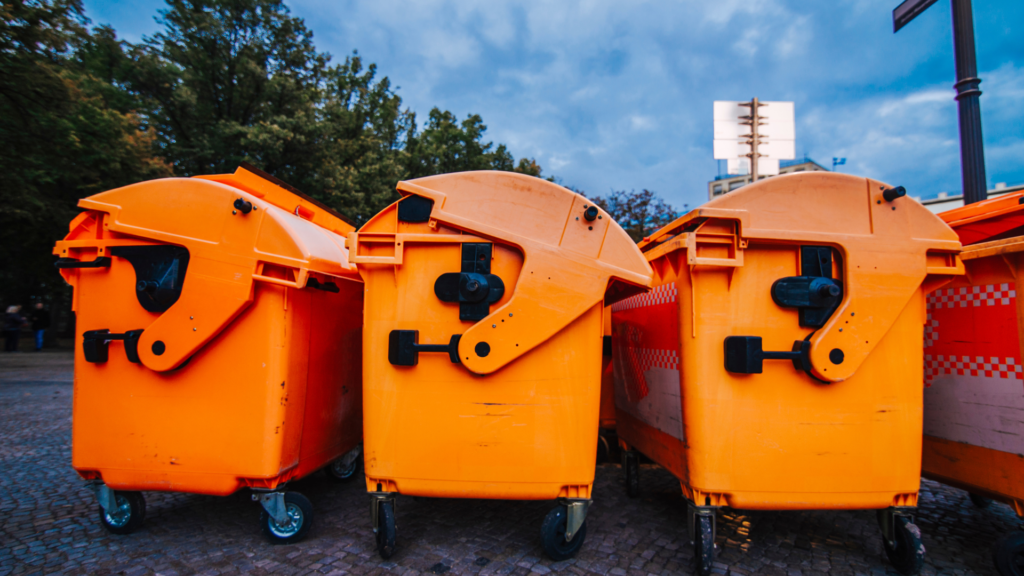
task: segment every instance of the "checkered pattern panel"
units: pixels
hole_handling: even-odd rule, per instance
[[[928,309],[935,309],[974,306],[983,306],[1010,305],[1016,296],[1015,283],[1002,283],[979,286],[948,288],[935,291],[927,296]]]
[[[939,338],[939,334],[938,329],[939,325],[939,321],[933,318],[932,314],[928,312],[924,330],[924,348],[930,348]]]
[[[631,297],[612,305],[612,311],[617,312],[657,305],[661,304],[674,303],[677,301],[677,289],[674,282],[655,287],[649,292]]]
[[[676,350],[653,349],[628,347],[625,352],[628,364],[626,388],[628,399],[632,402],[637,402],[648,396],[649,390],[644,374],[653,367],[658,367],[673,370],[679,370],[679,358]]]
[[[1024,380],[1024,367],[1012,357],[1002,359],[995,357],[986,358],[980,357],[971,358],[966,356],[959,357],[955,356],[946,357],[942,355],[925,355],[925,381],[930,384],[935,377],[943,374],[994,377],[998,378]]]

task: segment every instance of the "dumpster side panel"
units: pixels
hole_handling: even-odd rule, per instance
[[[286,357],[279,336],[284,330],[284,288],[275,286],[256,290],[254,303],[211,343],[198,351],[184,367],[160,374],[126,360],[122,343],[115,341],[109,345],[109,361],[101,364],[86,363],[82,349],[82,332],[105,328],[115,333],[149,326],[155,315],[141,309],[134,292],[134,271],[129,263],[114,256],[110,269],[78,271],[75,397],[72,458],[75,469],[86,475],[100,475],[112,488],[126,490],[166,490],[221,495],[232,493],[239,487],[239,477],[276,478],[281,468],[281,435],[265,434],[267,423],[282,423],[281,383],[285,381]]]
[[[281,436],[280,474],[299,465],[300,450],[304,437],[305,426],[303,418],[308,400],[307,396],[316,385],[309,380],[310,331],[313,321],[311,299],[313,290],[301,290],[285,286],[284,291],[285,306],[282,311],[284,322],[279,341],[274,344],[281,346],[282,353],[287,360],[286,377],[280,388],[279,413],[281,420],[265,430],[268,437],[272,434]]]
[[[308,361],[309,368],[299,469],[297,475],[302,476],[319,468],[349,451],[362,440],[362,343],[363,285],[359,282],[337,280],[338,293],[310,290],[311,306],[314,312],[310,326]]]
[[[650,293],[634,296],[613,305],[613,373],[618,436],[622,441],[652,458],[679,478],[687,478],[681,383],[680,346],[680,310],[679,295],[687,293],[679,284],[688,281],[685,270],[680,273],[680,252],[672,252],[653,263],[654,287]]]
[[[927,299],[928,319],[925,343],[924,440],[922,471],[923,476],[1012,503],[1019,514],[1024,511],[1024,390],[1021,345],[1022,301],[1017,297],[1018,253],[964,259],[967,275],[930,294]]]
[[[777,278],[799,275],[800,245],[769,244],[750,241],[741,267],[679,266],[672,251],[651,263],[657,274],[676,274],[680,360],[681,402],[672,405],[683,412],[684,435],[677,439],[631,412],[628,392],[616,373],[619,415],[619,436],[673,472],[693,492],[720,495],[729,506],[748,509],[873,508],[889,507],[899,495],[915,494],[919,486],[921,411],[921,357],[906,350],[905,342],[920,342],[923,334],[923,297],[919,290],[852,379],[826,385],[795,369],[790,361],[764,361],[763,374],[735,375],[724,371],[724,341],[727,336],[753,335],[762,337],[764,350],[789,350],[795,340],[805,338],[813,329],[800,327],[795,310],[781,308],[773,302],[769,288]],[[627,327],[626,318],[617,314],[613,322],[617,338]],[[651,323],[667,324],[664,312],[647,320],[648,332]],[[686,461],[674,461],[673,450]],[[656,276],[656,286],[665,279]]]
[[[599,303],[545,343],[489,376],[474,376],[443,353],[419,353],[417,366],[393,366],[388,361],[388,336],[392,329],[417,330],[420,344],[447,344],[453,334],[462,334],[472,323],[458,321],[458,304],[442,302],[421,287],[432,287],[439,275],[460,270],[461,244],[406,245],[401,266],[366,266],[361,270],[366,284],[366,315],[373,318],[364,328],[364,376],[365,460],[368,489],[375,490],[378,481],[395,482],[401,493],[426,496],[537,499],[556,498],[565,485],[582,485],[588,490],[593,481],[600,400],[601,337],[603,305]],[[519,252],[495,242],[491,272],[504,280],[507,290],[492,309],[507,303],[524,261]]]

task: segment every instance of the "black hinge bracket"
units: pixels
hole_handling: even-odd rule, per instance
[[[460,320],[476,322],[485,318],[490,314],[490,305],[500,300],[506,289],[501,278],[490,273],[493,247],[492,243],[463,243],[462,248],[461,273],[443,273],[435,282],[434,291],[439,300],[446,302],[458,302],[460,306]]]

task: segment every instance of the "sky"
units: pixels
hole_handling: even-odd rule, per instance
[[[393,83],[406,106],[416,113],[421,126],[432,107],[450,110],[460,118],[479,113],[487,126],[486,140],[506,144],[515,156],[533,158],[560,183],[599,196],[614,190],[651,189],[681,211],[707,201],[707,183],[720,173],[712,153],[714,100],[774,100],[795,102],[797,153],[831,169],[833,156],[848,159],[838,170],[905,186],[911,196],[927,198],[942,192],[960,193],[961,181],[950,2],[941,0],[895,35],[890,14],[899,0],[738,0],[688,1],[414,0],[290,0],[287,6],[313,30],[316,47],[340,60],[355,50]],[[1024,2],[1017,0],[974,0],[974,18],[988,184],[1024,185]],[[138,41],[160,29],[155,20],[162,1],[84,0],[92,24],[110,24],[125,40]]]

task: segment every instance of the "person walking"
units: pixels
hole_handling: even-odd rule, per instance
[[[21,329],[28,323],[24,317],[20,315],[21,306],[17,305],[11,305],[6,310],[3,326],[3,330],[5,338],[5,351],[10,352],[17,352]]]
[[[45,330],[49,328],[51,323],[50,313],[46,310],[42,302],[37,302],[31,315],[31,325],[35,338],[35,351],[41,351],[43,347],[44,337]]]

